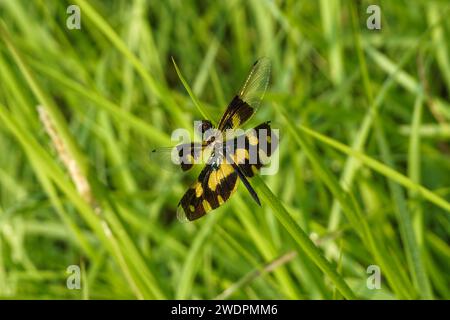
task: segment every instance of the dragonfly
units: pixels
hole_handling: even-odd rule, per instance
[[[232,132],[244,125],[255,113],[259,107],[266,91],[270,77],[271,65],[269,58],[264,57],[259,59],[254,63],[244,84],[228,105],[216,128],[208,119],[199,121],[196,130],[202,137],[202,142],[193,142],[180,144],[174,148],[174,153],[183,171],[189,171],[206,154],[206,163],[195,182],[187,190],[177,205],[177,219],[183,222],[196,220],[225,203],[236,191],[240,180],[242,182],[256,203],[261,206],[259,197],[247,179],[254,176],[268,161],[278,144],[278,138],[270,126],[270,121],[266,121],[247,131],[237,135]]]

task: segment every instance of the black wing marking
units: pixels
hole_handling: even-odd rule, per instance
[[[231,165],[223,163],[217,168],[215,168],[211,165],[206,165],[200,174],[196,182],[194,182],[184,195],[178,204],[177,213],[177,219],[183,222],[195,220],[203,216],[210,211],[217,208],[227,201],[236,190],[238,185],[238,175]]]
[[[241,172],[247,177],[252,177],[259,171],[261,167],[267,164],[272,153],[278,146],[278,138],[271,128],[270,126],[270,122],[265,122],[248,131],[244,134],[226,142],[224,152],[228,157],[230,156],[240,169]]]
[[[218,129],[222,131],[229,129],[236,128],[244,124],[257,110],[263,98],[269,82],[271,65],[269,58],[261,58],[255,62],[255,63],[238,95],[235,96],[228,106],[218,125]]]
[[[195,131],[202,139],[204,142],[204,136],[207,131],[214,128],[214,127],[211,122],[212,121],[206,120],[201,120],[197,122],[197,126],[195,127]]]

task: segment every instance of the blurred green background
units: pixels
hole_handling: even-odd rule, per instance
[[[5,0],[0,2],[0,281],[0,298],[51,299],[215,299],[450,299],[450,160],[450,55],[450,4],[446,1],[351,1],[337,0],[303,1],[286,0],[216,1],[25,1]],[[216,122],[245,78],[253,62],[262,55],[272,60],[272,74],[268,91],[260,110],[245,128],[269,120],[280,130],[280,169],[276,175],[251,179],[263,203],[259,208],[242,185],[228,203],[198,221],[185,224],[176,221],[176,205],[196,175],[161,169],[161,163],[149,159],[151,149],[171,145],[170,134],[176,128],[192,129],[192,121],[202,117],[176,73],[171,57],[175,60],[189,88]],[[368,30],[366,8],[373,3],[381,7],[381,30]],[[72,4],[80,6],[81,30],[66,28],[67,7]],[[66,270],[71,265],[80,266],[80,289],[70,290],[67,286],[77,274]],[[380,289],[370,287],[380,270]]]

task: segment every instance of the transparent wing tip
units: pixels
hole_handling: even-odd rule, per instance
[[[177,158],[174,157],[173,153],[174,147],[162,147],[160,148],[153,149],[148,153],[150,162],[155,165],[159,168],[169,172],[181,172],[180,165]]]
[[[189,220],[186,215],[184,210],[180,204],[179,204],[177,208],[177,210],[176,214],[177,218],[180,223],[188,223],[189,221]]]
[[[253,66],[257,65],[258,63],[261,64],[267,64],[265,65],[269,64],[270,66],[270,60],[269,58],[265,56],[263,56],[259,57],[254,63]]]

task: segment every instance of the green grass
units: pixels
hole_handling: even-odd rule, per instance
[[[3,151],[0,156],[0,298],[51,299],[215,299],[449,299],[450,225],[450,80],[448,4],[444,1],[382,2],[382,31],[369,31],[365,26],[367,1],[215,1],[206,6],[201,1],[74,1],[81,9],[82,30],[66,29],[67,3],[59,1],[5,1],[0,3],[0,141]],[[181,224],[176,220],[176,205],[196,174],[162,170],[161,164],[148,156],[152,149],[171,145],[170,132],[181,127],[192,131],[193,120],[209,118],[214,124],[242,83],[252,63],[262,55],[272,60],[272,77],[262,106],[246,128],[271,119],[273,127],[280,129],[279,170],[274,176],[261,176],[250,180],[263,204],[259,208],[242,185],[225,205],[194,223]],[[81,266],[81,290],[69,290],[66,286],[68,265]],[[370,290],[366,285],[369,265],[379,265],[382,278],[380,290]]]

